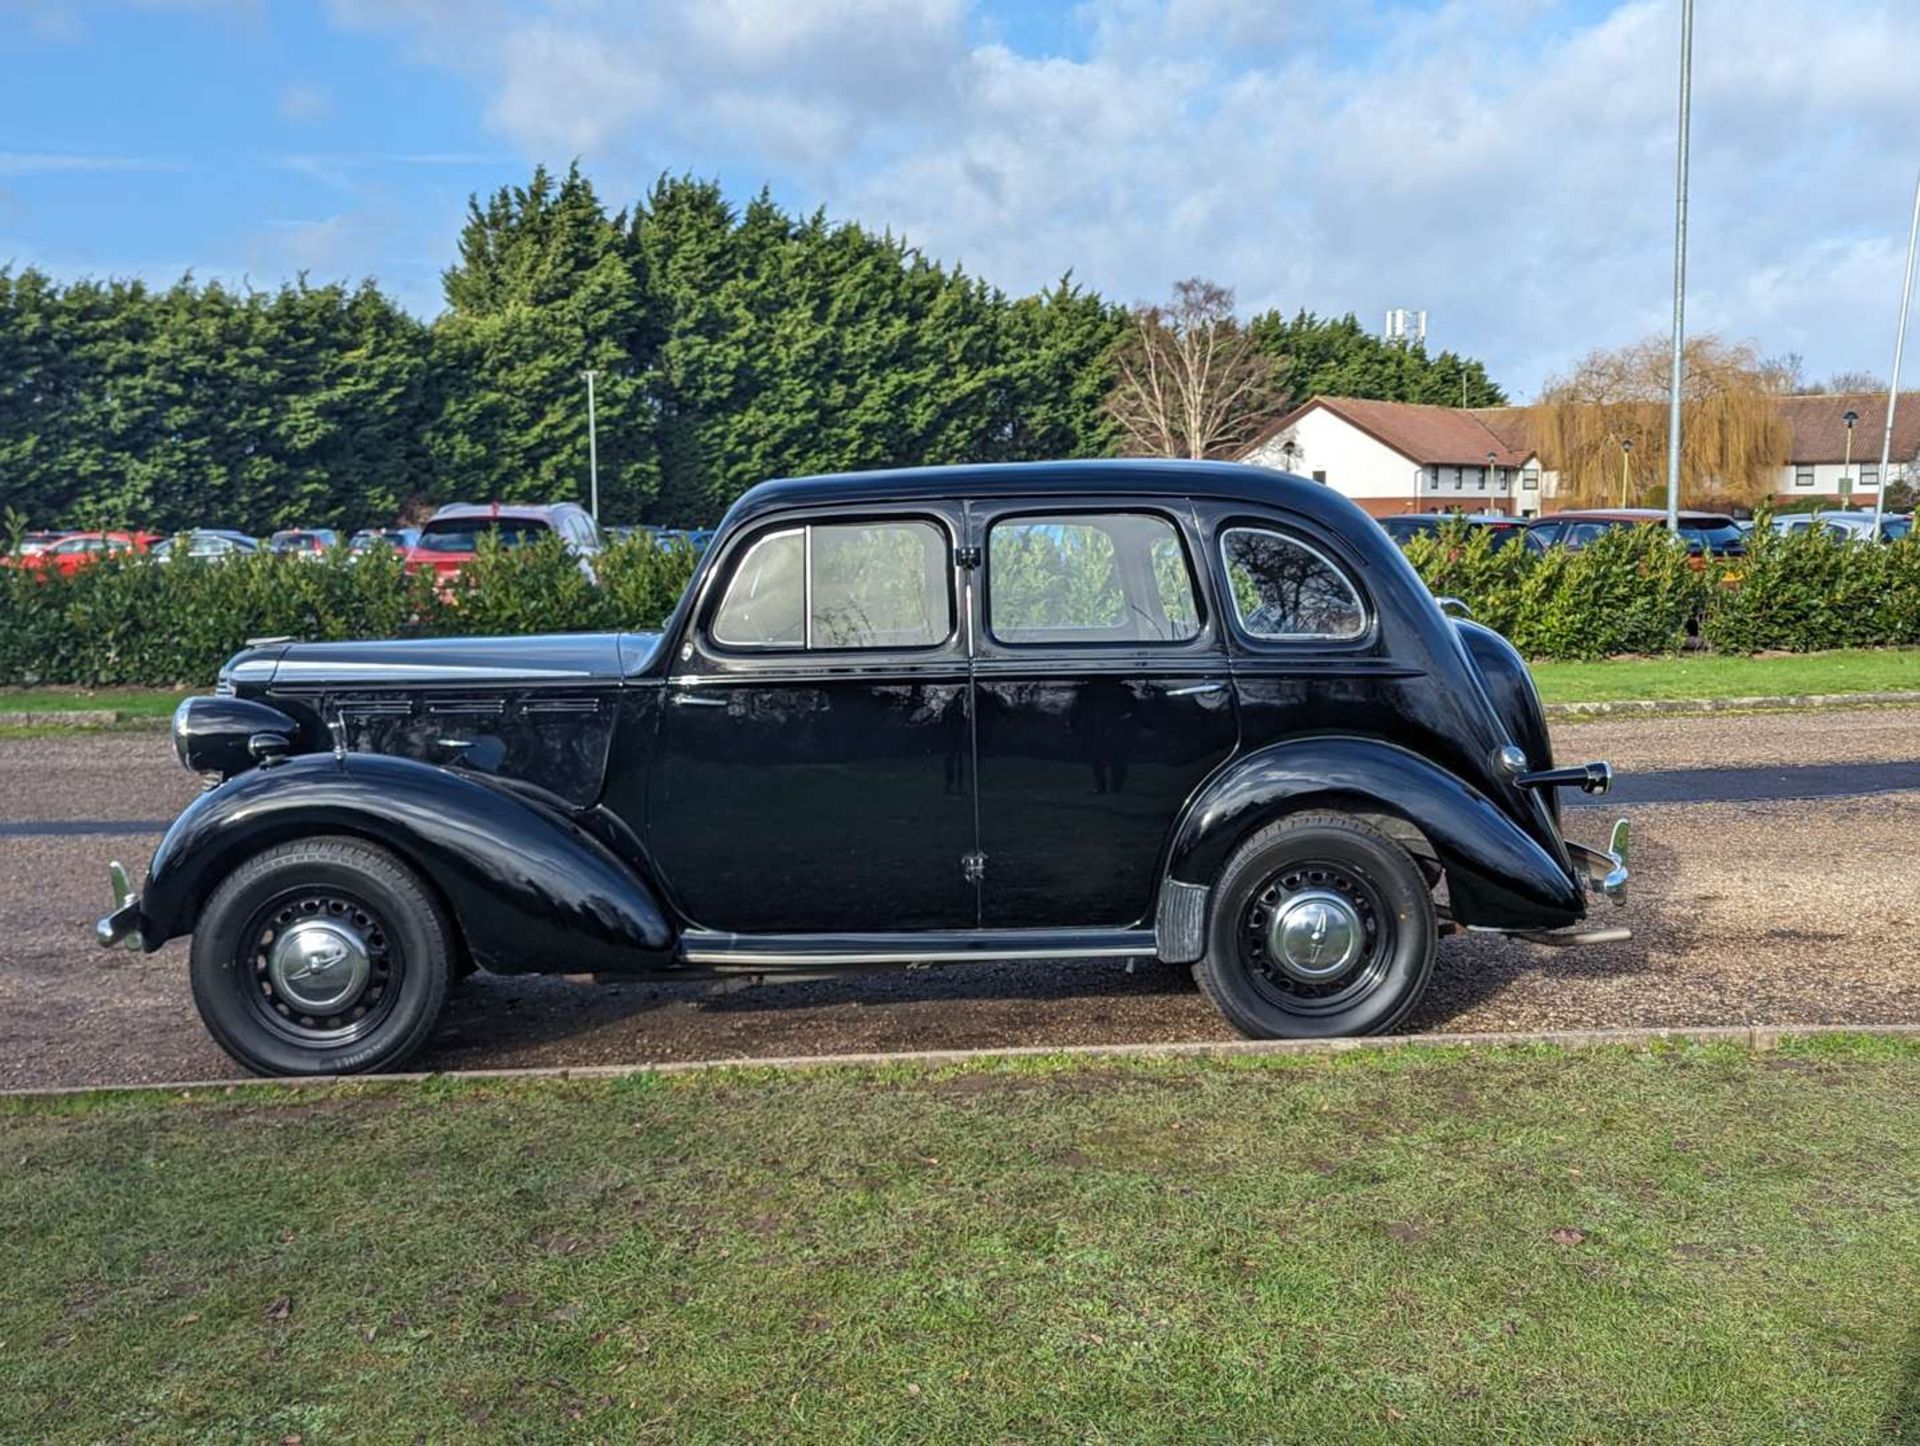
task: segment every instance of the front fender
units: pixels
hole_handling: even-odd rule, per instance
[[[1210,780],[1184,813],[1169,851],[1167,878],[1210,886],[1234,850],[1260,827],[1284,813],[1313,809],[1386,814],[1404,819],[1427,836],[1446,871],[1452,915],[1462,923],[1505,929],[1561,927],[1585,916],[1584,887],[1569,868],[1513,822],[1491,800],[1450,773],[1409,750],[1374,739],[1332,736],[1289,741],[1255,752]]]
[[[148,948],[192,930],[206,897],[244,857],[287,840],[329,833],[351,834],[382,844],[410,863],[448,903],[474,962],[494,972],[616,972],[660,966],[670,960],[674,933],[652,889],[606,846],[563,815],[453,770],[392,756],[311,754],[247,772],[200,796],[170,827],[153,858],[142,898],[143,936]]]

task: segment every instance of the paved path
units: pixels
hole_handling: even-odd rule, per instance
[[[1742,803],[1850,797],[1920,790],[1920,761],[1816,764],[1736,768],[1701,768],[1628,772],[1616,775],[1613,788],[1603,797],[1568,791],[1561,796],[1568,807],[1620,807],[1706,803]],[[0,820],[0,838],[130,836],[163,833],[171,819],[69,819]]]
[[[1633,901],[1601,918],[1634,928],[1630,944],[1561,952],[1478,934],[1443,944],[1432,989],[1409,1027],[1460,1031],[1719,1024],[1920,1022],[1920,883],[1916,882],[1913,815],[1920,793],[1920,709],[1809,718],[1798,731],[1771,717],[1713,718],[1711,739],[1677,726],[1694,720],[1580,724],[1559,731],[1563,759],[1613,758],[1622,770],[1613,795],[1567,813],[1569,835],[1597,845],[1616,805],[1635,816]],[[1179,969],[1101,961],[985,964],[721,992],[693,983],[576,987],[555,979],[478,977],[463,983],[419,1068],[641,1063],[696,1058],[1220,1039],[1230,1034]],[[0,741],[0,950],[0,1086],[229,1077],[237,1072],[206,1036],[191,1007],[181,941],[149,957],[92,947],[86,932],[105,904],[105,859],[144,863],[156,826],[193,798],[199,783],[177,767],[164,736]],[[1745,802],[1676,802],[1661,789],[1699,798],[1703,755],[1737,760]],[[1900,786],[1914,792],[1833,794],[1831,778],[1852,789]]]

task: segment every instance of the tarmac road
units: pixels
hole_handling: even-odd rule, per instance
[[[1482,935],[1445,941],[1433,987],[1411,1024],[1414,1028],[1489,1029],[1807,1022],[1920,1022],[1920,888],[1913,808],[1920,802],[1920,709],[1578,723],[1558,730],[1557,751],[1565,761],[1610,757],[1620,774],[1614,795],[1568,813],[1569,834],[1598,844],[1616,807],[1635,818],[1633,900],[1597,920],[1634,927],[1631,943],[1563,952]],[[721,992],[699,984],[575,986],[559,980],[476,977],[465,982],[419,1065],[430,1068],[614,1063],[846,1051],[1225,1038],[1229,1032],[1179,969],[1151,963],[1065,962],[974,965]],[[226,1077],[239,1073],[201,1030],[186,988],[184,941],[147,956],[94,948],[87,929],[105,906],[104,861],[143,865],[160,827],[197,791],[159,733],[0,742],[0,1087]]]

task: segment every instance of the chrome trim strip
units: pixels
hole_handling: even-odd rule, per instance
[[[525,679],[557,679],[578,680],[603,679],[611,686],[614,678],[587,670],[471,664],[292,659],[279,661],[271,676],[275,684],[314,681],[332,684],[397,681],[418,685],[454,681],[509,681]],[[242,664],[235,671],[236,678],[251,664]],[[275,668],[270,662],[264,667]]]
[[[1041,959],[1121,958],[1138,957],[1155,952],[1151,936],[1143,933],[1139,947],[1062,948],[1009,950],[975,949],[963,950],[863,953],[775,953],[744,949],[735,950],[703,948],[684,949],[681,956],[687,963],[708,965],[775,966],[940,963]]]

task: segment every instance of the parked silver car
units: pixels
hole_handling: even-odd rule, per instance
[[[1773,530],[1782,535],[1792,535],[1805,532],[1816,526],[1824,528],[1831,536],[1843,540],[1866,541],[1873,539],[1874,515],[1867,511],[1832,511],[1780,515],[1773,519]],[[1882,541],[1896,541],[1908,536],[1912,526],[1911,515],[1887,514],[1881,518],[1880,533]]]

